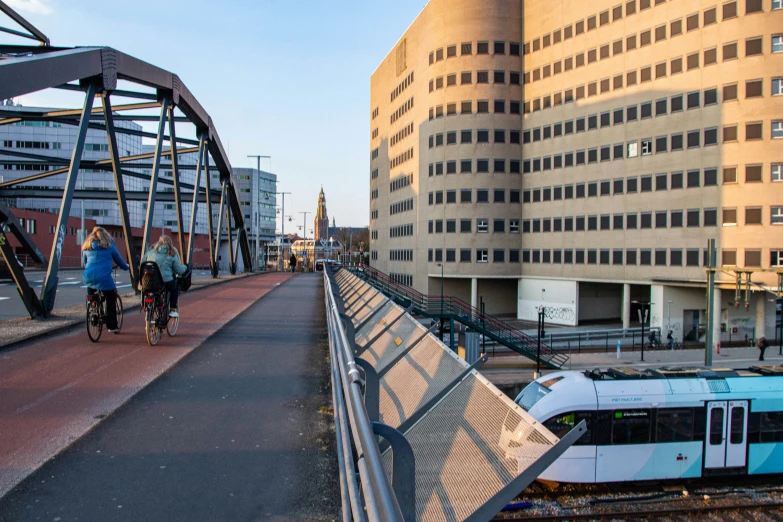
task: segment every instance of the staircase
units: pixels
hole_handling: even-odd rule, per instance
[[[413,311],[419,315],[435,318],[452,319],[537,362],[539,353],[537,340],[526,335],[504,322],[478,310],[460,299],[450,296],[426,295],[393,280],[390,276],[367,265],[361,264],[345,267],[350,271],[400,305],[406,308],[413,304]],[[560,369],[568,359],[567,354],[555,351],[542,343],[540,347],[540,363],[551,369]]]

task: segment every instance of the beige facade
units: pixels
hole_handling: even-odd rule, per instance
[[[372,264],[384,272],[406,277],[420,291],[439,292],[441,267],[454,292],[476,301],[481,286],[490,312],[512,312],[525,319],[541,304],[559,307],[572,325],[581,320],[622,318],[628,324],[631,300],[659,299],[652,305],[662,325],[662,305],[672,306],[664,291],[681,287],[703,297],[705,250],[708,239],[717,239],[720,263],[754,270],[753,281],[777,288],[775,269],[783,266],[783,14],[779,0],[704,1],[688,0],[575,1],[511,0],[471,1],[431,0],[371,78],[371,210]],[[723,275],[724,289],[734,288],[733,276]]]

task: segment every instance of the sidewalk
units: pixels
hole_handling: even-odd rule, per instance
[[[171,367],[264,295],[291,278],[291,274],[275,273],[248,277],[183,295],[180,302],[181,320],[177,337],[164,336],[156,347],[147,345],[144,332],[144,317],[137,311],[125,315],[122,335],[115,336],[105,332],[99,343],[91,343],[83,329],[31,343],[19,349],[1,352],[0,379],[0,466],[0,497],[49,459],[83,435],[149,383]]]

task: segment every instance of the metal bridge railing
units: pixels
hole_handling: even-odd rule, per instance
[[[324,281],[330,351],[332,386],[343,516],[343,521],[396,522],[405,522],[398,502],[383,466],[380,449],[364,403],[363,379],[353,356],[352,345],[348,341],[340,318],[340,314],[329,277],[329,269],[324,269]],[[355,464],[352,443],[355,448]],[[358,479],[355,471],[358,467]]]

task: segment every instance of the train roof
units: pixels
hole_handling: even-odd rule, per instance
[[[628,367],[588,370],[583,373],[588,378],[594,380],[634,380],[657,379],[719,379],[740,377],[783,376],[783,366],[752,366],[747,369],[713,368],[699,367],[679,367],[669,366],[656,369],[639,369]]]

